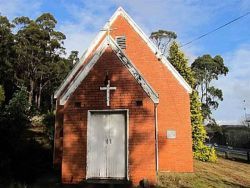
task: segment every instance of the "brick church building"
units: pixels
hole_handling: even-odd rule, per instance
[[[160,52],[146,35],[125,11],[120,6],[114,14],[99,33],[86,51],[56,92],[55,97],[57,101],[55,131],[54,165],[61,168],[62,183],[78,183],[90,180],[116,180],[131,181],[134,185],[144,178],[148,179],[152,183],[157,183],[157,173],[162,171],[167,172],[193,172],[192,140],[190,116],[190,104],[189,95],[192,90],[183,78]]]

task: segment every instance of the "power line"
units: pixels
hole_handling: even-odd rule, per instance
[[[241,18],[245,17],[250,14],[250,11],[246,13],[245,14],[234,19],[214,29],[202,35],[197,37],[198,38],[195,38],[192,40],[180,46],[181,47],[187,46],[188,45],[194,42],[195,41],[196,41],[210,34],[215,32],[220,29],[226,26],[231,24],[236,21],[241,19]]]

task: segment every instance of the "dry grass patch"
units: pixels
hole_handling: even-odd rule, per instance
[[[203,188],[214,187],[229,188],[246,187],[250,187],[250,164],[243,163],[224,159],[219,157],[218,162],[214,163],[210,163],[198,161],[194,160],[194,167],[195,173],[159,173],[159,187],[168,187],[172,188],[177,187],[188,187]]]

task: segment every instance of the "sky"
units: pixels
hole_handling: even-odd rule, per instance
[[[170,30],[177,33],[179,45],[184,44],[195,38],[220,26],[250,11],[250,0],[169,0],[76,0],[0,0],[0,11],[1,15],[6,16],[11,20],[18,16],[27,16],[34,19],[45,12],[49,12],[53,14],[58,22],[57,29],[65,34],[67,38],[65,42],[65,46],[68,53],[72,50],[78,50],[81,55],[96,35],[112,15],[119,6],[122,6],[126,11],[148,36],[151,32],[159,29]],[[220,55],[223,57],[225,65],[230,68],[227,77],[221,77],[214,84],[223,90],[223,96],[224,100],[220,103],[219,108],[212,113],[219,124],[239,124],[244,118],[244,106],[250,115],[250,13],[249,15],[205,37],[182,48],[191,64],[194,59],[205,54]]]

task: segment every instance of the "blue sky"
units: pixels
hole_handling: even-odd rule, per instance
[[[127,11],[134,20],[144,31],[148,35],[153,31],[160,29],[175,31],[178,36],[178,42],[181,44],[188,42],[194,38],[211,30],[233,19],[250,11],[250,0],[212,0],[208,1],[202,0],[128,0],[126,1],[118,0],[29,0],[0,0],[0,10],[1,14],[7,16],[10,20],[17,16],[27,16],[35,18],[44,12],[50,12],[55,16],[58,22],[57,29],[66,34],[65,46],[68,52],[72,50],[78,50],[81,55],[94,37],[117,8],[121,6]],[[228,76],[220,78],[215,84],[223,90],[224,94],[224,100],[213,114],[219,123],[223,124],[227,123],[232,124],[238,123],[242,120],[244,113],[243,109],[244,107],[243,101],[245,98],[248,112],[250,114],[250,14],[240,20],[182,49],[189,59],[190,63],[197,57],[207,53],[213,56],[219,54],[223,57],[226,65],[230,70]]]

